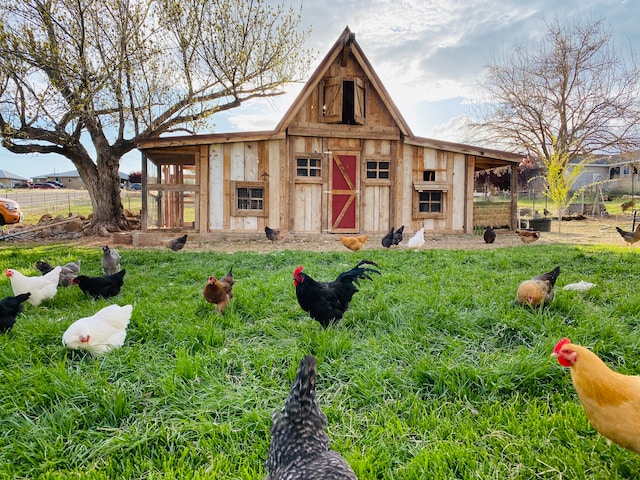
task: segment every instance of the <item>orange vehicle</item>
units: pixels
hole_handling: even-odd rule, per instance
[[[7,224],[11,224],[18,223],[23,220],[23,214],[20,210],[18,203],[12,200],[5,198],[0,198],[0,226]]]

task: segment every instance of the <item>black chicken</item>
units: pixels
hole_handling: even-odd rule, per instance
[[[276,229],[273,229],[267,226],[265,226],[265,234],[267,239],[273,242],[275,242],[280,239],[280,230]]]
[[[167,247],[173,251],[178,251],[182,249],[185,245],[187,241],[188,235],[186,234],[180,237],[171,239],[167,241]]]
[[[344,458],[338,453],[330,448],[330,439],[326,433],[327,419],[318,404],[316,396],[316,358],[306,355],[298,367],[295,380],[281,412],[275,412],[271,429],[271,439],[266,466],[268,473],[266,480],[357,480],[356,475]]]
[[[119,294],[123,283],[126,270],[122,270],[112,275],[97,277],[90,277],[81,275],[73,279],[72,283],[79,286],[82,291],[95,299],[101,298],[109,298]]]
[[[367,279],[372,280],[370,273],[381,274],[378,270],[361,266],[365,264],[379,266],[374,262],[362,259],[354,268],[339,275],[336,280],[329,282],[318,282],[306,274],[302,273],[303,267],[299,265],[294,272],[294,285],[296,289],[296,297],[302,309],[307,312],[325,328],[330,324],[339,321],[347,309],[354,294],[358,291],[359,279]]]
[[[494,242],[496,238],[496,233],[493,229],[492,227],[487,227],[484,232],[483,236],[485,243],[490,244],[494,243]]]
[[[0,333],[7,333],[13,326],[15,324],[17,315],[22,311],[22,303],[26,301],[31,295],[30,291],[19,295],[5,298],[0,301]]]
[[[393,246],[394,233],[394,229],[392,226],[391,228],[387,234],[382,238],[381,242],[383,247],[388,248],[390,248],[392,244]]]
[[[398,245],[402,242],[403,238],[404,225],[400,227],[394,232],[393,237],[393,245]]]

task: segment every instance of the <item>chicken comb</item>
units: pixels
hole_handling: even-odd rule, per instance
[[[559,353],[560,349],[565,345],[571,343],[571,342],[568,338],[564,337],[566,338],[562,338],[557,344],[554,349],[554,353]]]
[[[296,276],[303,271],[303,266],[298,266],[295,270],[294,272],[294,276]]]

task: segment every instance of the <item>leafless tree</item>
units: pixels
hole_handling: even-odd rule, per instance
[[[544,193],[556,205],[560,218],[573,197],[572,188],[579,175],[580,167],[572,175],[567,168],[570,162],[583,167],[593,161],[595,154],[613,154],[636,149],[640,144],[640,71],[637,64],[637,54],[631,46],[624,50],[616,50],[612,35],[606,28],[602,19],[585,21],[581,19],[573,23],[557,19],[547,24],[546,35],[529,45],[518,45],[502,59],[494,58],[487,67],[486,76],[481,83],[486,96],[480,103],[479,121],[473,125],[488,140],[507,148],[527,154],[543,163],[546,185]]]
[[[302,78],[311,60],[311,52],[302,48],[310,31],[299,31],[301,11],[265,0],[4,0],[0,5],[0,132],[3,147],[17,154],[57,154],[68,158],[77,169],[90,194],[93,206],[93,228],[102,234],[128,228],[120,196],[119,166],[122,156],[135,148],[137,141],[176,131],[193,132],[212,129],[212,117],[215,113],[234,108],[250,98],[280,95],[285,84]]]

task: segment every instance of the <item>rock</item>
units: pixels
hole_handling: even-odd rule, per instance
[[[74,233],[82,231],[84,225],[81,219],[77,218],[69,222],[64,225],[64,229],[65,231],[70,233]]]

